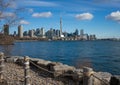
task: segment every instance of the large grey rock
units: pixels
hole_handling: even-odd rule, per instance
[[[65,65],[61,64],[63,65],[57,65],[53,66],[54,77],[56,77],[62,75],[66,73],[67,74],[69,74],[69,72],[73,72],[75,69],[76,68],[71,66]]]
[[[24,57],[19,57],[16,61],[16,63],[23,66],[24,64]]]
[[[109,84],[110,79],[112,75],[110,73],[106,72],[94,72],[93,75],[93,79],[92,77],[93,81],[93,85],[104,85]]]
[[[6,58],[5,61],[9,63],[15,63],[17,61],[18,57],[8,57],[10,58]]]
[[[31,61],[39,61],[39,59],[37,58],[30,58]]]
[[[97,73],[101,76],[98,77],[100,77],[108,82],[109,82],[112,75],[113,74],[111,74],[107,72],[99,72]]]
[[[110,85],[120,85],[120,76],[116,75],[115,75],[111,77],[110,81]]]
[[[78,81],[82,81],[83,77],[83,69],[75,69],[73,73],[73,76],[72,76],[74,80]]]
[[[51,61],[46,61],[42,59],[38,59],[40,60],[36,63],[39,65],[47,66],[47,65],[51,63]]]

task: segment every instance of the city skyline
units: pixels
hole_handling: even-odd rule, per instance
[[[23,31],[24,29],[24,27],[20,25],[18,27],[18,34],[15,30],[14,33],[15,34],[11,34],[15,37],[17,37],[23,39],[32,39],[32,38],[36,39],[34,38],[39,39],[37,38],[43,39],[58,40],[96,40],[97,38],[95,34],[89,34],[85,32],[84,33],[84,29],[79,29],[81,30],[76,29],[74,32],[70,33],[66,32],[62,32],[61,29],[56,29],[50,28],[50,29],[45,31],[45,29],[43,27],[35,29],[32,29],[27,31]],[[61,24],[61,19],[60,21],[60,26]],[[3,32],[6,33],[6,31]]]
[[[12,7],[15,8],[20,7],[24,7],[26,8],[26,12],[23,12],[20,16],[25,18],[20,21],[20,24],[24,25],[24,30],[36,29],[37,28],[43,27],[47,30],[51,28],[56,29],[60,29],[60,25],[59,20],[60,22],[60,17],[62,17],[62,29],[63,31],[72,32],[76,29],[84,29],[89,34],[97,34],[95,35],[99,38],[114,37],[120,38],[120,5],[119,7],[120,0],[100,0],[102,1],[96,0],[75,0],[77,1],[71,0],[65,0],[67,1],[59,0],[43,0],[34,0],[22,1],[22,2],[17,0],[17,1],[13,3]],[[10,33],[13,33],[15,29],[17,32],[17,27],[12,27]]]

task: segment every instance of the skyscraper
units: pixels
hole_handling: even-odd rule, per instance
[[[40,35],[43,37],[45,34],[45,29],[42,27],[40,30]]]
[[[80,31],[80,35],[84,35],[84,30],[82,28]]]
[[[84,35],[84,30],[82,28],[80,31],[80,38],[83,39]]]
[[[5,24],[7,25],[4,25],[4,33],[5,35],[9,35],[9,25]]]
[[[30,37],[34,37],[34,30],[29,30],[29,35]]]
[[[23,36],[23,28],[20,24],[18,27],[18,37],[22,38]]]
[[[75,36],[78,36],[79,34],[79,32],[77,28],[74,33]]]

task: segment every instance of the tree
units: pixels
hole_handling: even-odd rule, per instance
[[[12,44],[13,42],[13,37],[12,37],[8,35],[3,34],[3,25],[7,24],[9,27],[12,26],[17,25],[18,24],[20,19],[23,19],[19,16],[20,14],[23,9],[24,8],[19,8],[14,6],[16,0],[0,0],[0,29],[1,27],[0,32],[0,44]]]
[[[6,24],[10,26],[18,25],[19,21],[23,18],[19,16],[22,10],[23,12],[24,8],[20,7],[19,8],[14,6],[16,0],[0,0],[0,27],[2,25],[3,27],[3,24]]]

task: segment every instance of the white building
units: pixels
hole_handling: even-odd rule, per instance
[[[30,37],[34,37],[34,30],[29,30],[29,33]]]
[[[18,27],[18,37],[22,38],[23,36],[23,28],[20,24]]]
[[[41,37],[45,37],[45,30],[46,29],[42,28],[41,27],[40,32]]]

